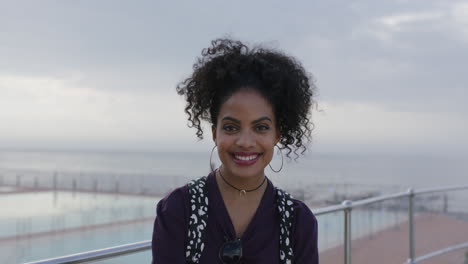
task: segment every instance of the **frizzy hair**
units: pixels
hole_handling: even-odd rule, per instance
[[[312,129],[314,125],[310,119],[311,109],[315,104],[313,98],[316,88],[311,77],[297,60],[278,51],[259,47],[250,48],[241,42],[229,39],[216,39],[211,42],[211,47],[203,49],[201,55],[193,66],[193,73],[178,85],[176,89],[179,95],[184,95],[187,103],[185,109],[188,116],[188,126],[196,128],[196,134],[199,139],[203,139],[203,130],[200,121],[207,121],[213,126],[217,126],[217,119],[220,107],[230,96],[241,89],[250,89],[259,92],[272,105],[277,122],[277,127],[279,131],[281,148],[287,150],[286,156],[290,157],[291,151],[298,157],[297,151],[300,150],[301,155],[307,149],[306,145],[310,142]]]

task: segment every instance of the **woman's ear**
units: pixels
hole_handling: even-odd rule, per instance
[[[276,129],[276,133],[275,144],[276,145],[280,142],[281,138],[281,135],[279,129]]]
[[[277,144],[279,143],[281,138],[280,137],[277,137],[276,141],[275,139],[275,145],[279,145]]]
[[[216,128],[213,124],[212,127],[212,137],[213,141],[215,144],[216,146]]]

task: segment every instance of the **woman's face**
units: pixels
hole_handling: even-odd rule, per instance
[[[274,147],[279,140],[279,134],[277,130],[275,116],[271,104],[261,95],[255,91],[242,89],[235,93],[222,104],[217,119],[217,126],[213,128],[213,139],[217,147],[219,157],[223,165],[223,173],[239,177],[250,177],[263,176],[264,172],[264,168],[268,165],[272,158]]]

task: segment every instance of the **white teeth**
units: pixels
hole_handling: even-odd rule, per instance
[[[257,158],[259,156],[257,155],[243,156],[235,155],[235,158],[239,160],[249,161]]]

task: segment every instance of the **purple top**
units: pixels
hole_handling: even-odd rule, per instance
[[[152,249],[154,264],[186,264],[185,256],[190,212],[188,185],[178,188],[160,201],[157,206],[157,216],[155,221],[152,242]],[[253,263],[258,264],[274,264],[279,263],[279,234],[280,220],[276,200],[276,194],[273,184],[268,179],[268,185],[253,218],[241,238],[243,253],[242,263],[247,264]],[[226,236],[230,241],[236,238],[235,231],[218,187],[213,172],[207,178],[208,197],[209,201],[208,210],[208,221],[205,236],[205,246],[199,263],[203,264],[222,263],[218,256],[220,248],[225,241]],[[318,264],[317,231],[317,220],[310,210],[303,202],[293,199],[295,216],[292,228],[292,244],[294,255],[294,263],[307,264]]]

